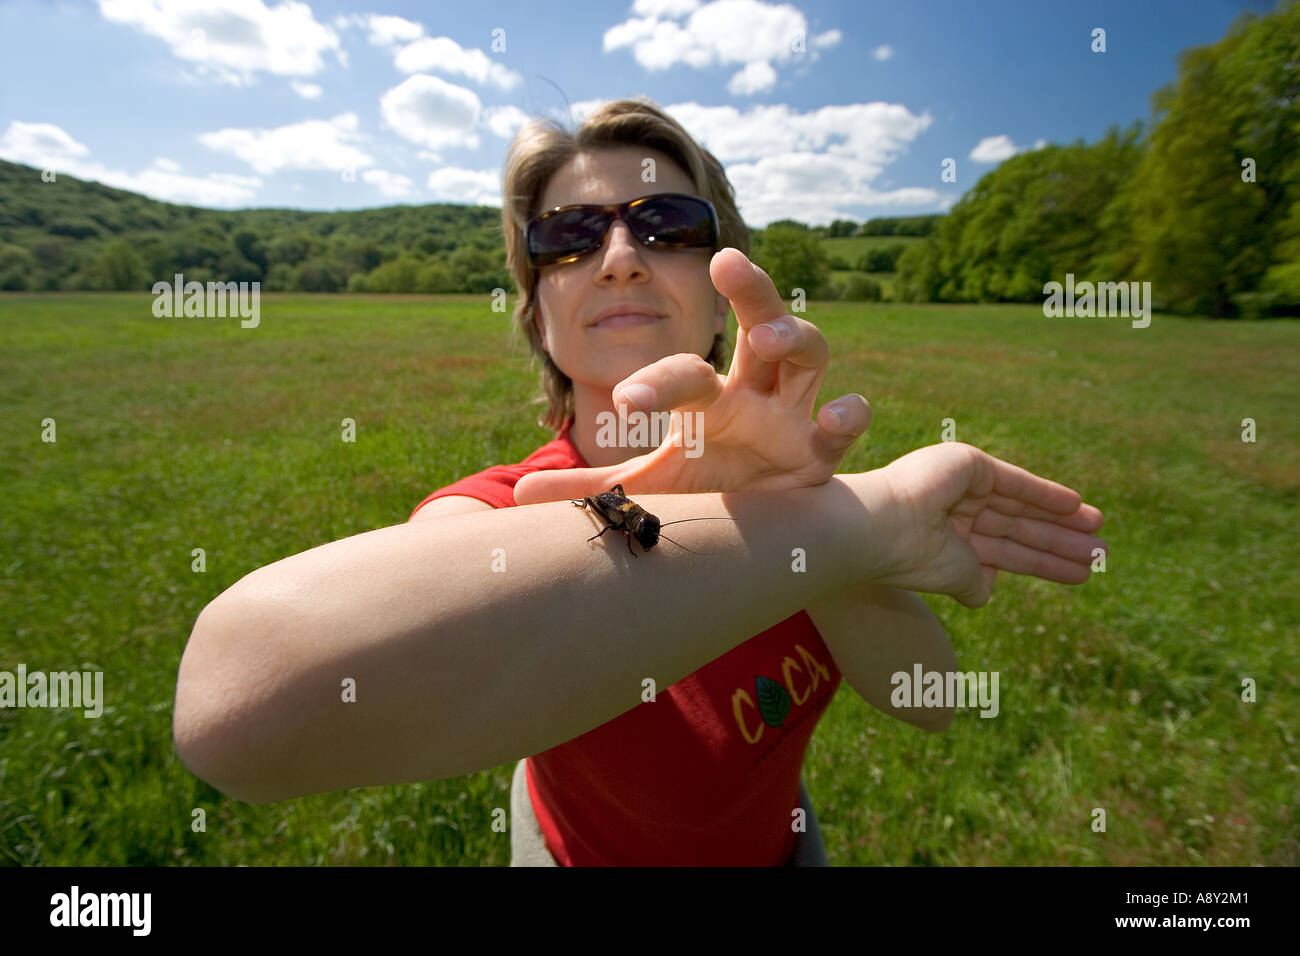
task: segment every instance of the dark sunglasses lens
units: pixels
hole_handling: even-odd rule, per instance
[[[600,247],[608,220],[600,210],[575,209],[560,212],[535,222],[529,230],[528,238],[529,252],[535,265],[545,265],[567,257],[584,254]]]
[[[629,215],[629,224],[640,240],[652,248],[660,245],[686,247],[713,245],[716,238],[710,208],[704,201],[683,197],[658,197],[635,206]]]
[[[632,207],[627,216],[628,225],[638,239],[648,247],[717,247],[717,228],[711,208],[704,200],[685,196],[661,196],[649,199]],[[531,224],[527,232],[528,253],[533,266],[539,267],[592,252],[601,247],[610,222],[609,217],[600,209],[578,208],[547,215]]]

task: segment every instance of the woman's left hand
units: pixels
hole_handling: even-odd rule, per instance
[[[735,354],[727,376],[719,375],[705,359],[690,353],[671,355],[637,371],[612,389],[615,407],[635,408],[622,393],[630,384],[648,385],[654,392],[653,406],[641,412],[702,413],[692,416],[699,425],[692,435],[683,435],[681,414],[673,414],[669,436],[651,452],[608,467],[535,472],[521,478],[514,489],[517,504],[585,497],[622,483],[627,494],[789,489],[823,484],[836,473],[847,451],[871,424],[871,407],[864,397],[853,392],[821,407],[814,421],[812,408],[827,365],[829,349],[820,331],[811,323],[789,314],[770,277],[738,250],[728,247],[715,254],[709,268],[714,287],[731,302],[739,324]],[[686,457],[688,437],[703,450],[697,457]]]

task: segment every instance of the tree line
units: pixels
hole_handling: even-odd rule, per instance
[[[505,265],[499,208],[442,204],[331,212],[273,209],[221,211],[161,202],[124,190],[54,172],[54,182],[45,182],[39,169],[0,160],[0,291],[147,291],[154,282],[182,273],[187,281],[259,282],[264,291],[339,292],[480,293],[515,288]],[[766,236],[770,267],[785,282],[804,287],[812,298],[837,295],[827,281],[830,267],[891,272],[902,247],[872,251],[854,264],[830,262],[820,250],[820,239],[844,234],[913,236],[928,234],[938,216],[859,222],[844,220],[816,228],[788,219],[751,232],[751,247],[761,251]]]
[[[898,260],[897,291],[903,301],[1044,301],[1044,284],[1073,275],[1076,282],[1150,281],[1156,309],[1223,317],[1300,314],[1300,5],[1288,1],[1267,16],[1241,15],[1218,44],[1183,51],[1177,80],[1154,93],[1152,122],[1111,129],[1095,144],[1055,145],[1014,156],[980,179],[925,240],[913,244]]]

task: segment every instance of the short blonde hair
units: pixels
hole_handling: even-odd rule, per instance
[[[537,119],[522,127],[511,142],[504,167],[502,221],[508,265],[519,293],[514,312],[514,329],[527,337],[532,355],[543,360],[541,383],[548,407],[538,424],[557,432],[573,414],[572,382],[545,351],[534,319],[537,305],[537,275],[527,261],[524,231],[528,222],[541,211],[538,207],[550,177],[575,155],[602,148],[630,146],[654,149],[671,157],[692,180],[697,194],[713,203],[719,218],[719,248],[731,246],[749,255],[749,231],[737,209],[733,189],[719,160],[696,143],[681,125],[646,97],[608,101],[588,116],[574,134],[552,119]],[[725,372],[731,349],[724,335],[716,335],[708,360],[718,372]]]

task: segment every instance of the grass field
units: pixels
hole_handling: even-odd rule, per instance
[[[875,712],[845,684],[816,731],[803,772],[834,864],[1146,865],[1300,863],[1300,605],[1295,586],[1300,560],[1300,325],[1294,322],[1213,322],[1156,316],[1147,330],[1120,319],[1045,319],[1037,307],[811,304],[807,315],[829,338],[832,360],[819,400],[858,390],[873,402],[875,422],[840,470],[867,471],[939,438],[943,418],[956,419],[956,438],[1071,486],[1106,513],[1109,568],[1078,589],[1002,574],[990,605],[976,611],[927,594],[966,669],[1000,672],[1001,712],[995,720],[960,710],[948,731],[932,735]],[[146,294],[0,296],[3,505],[0,509],[0,670],[103,670],[107,707],[98,720],[69,709],[0,709],[0,859],[15,865],[368,864],[507,865],[510,835],[491,830],[492,809],[509,807],[510,765],[422,785],[370,787],[260,807],[229,800],[188,774],[173,752],[171,718],[178,660],[202,607],[249,571],[326,542],[401,522],[427,492],[492,464],[517,462],[553,436],[536,427],[535,376],[486,296],[263,296],[259,329],[228,319],[154,319]],[[357,442],[340,442],[340,421],[355,418]],[[192,548],[206,549],[206,574],[191,571]],[[1245,417],[1257,421],[1258,442],[1240,440]],[[40,440],[45,418],[56,420],[57,443]],[[207,832],[191,831],[194,808],[206,810]],[[1106,832],[1092,831],[1094,807],[1107,810]],[[1245,677],[1257,682],[1257,702],[1242,702]]]

